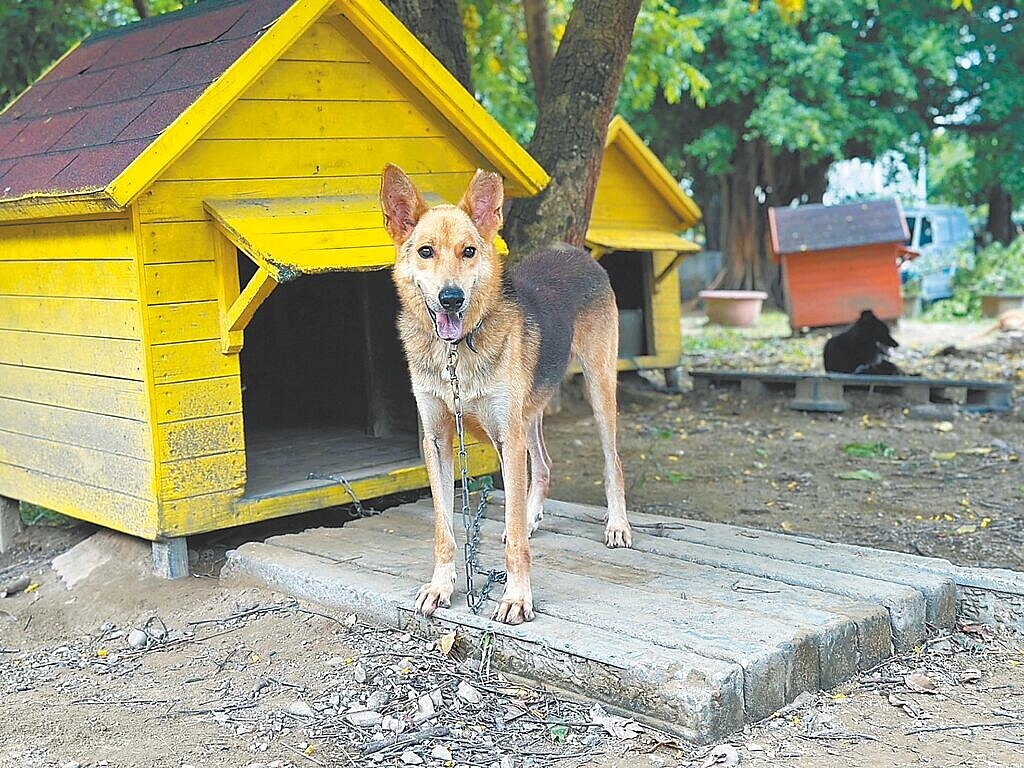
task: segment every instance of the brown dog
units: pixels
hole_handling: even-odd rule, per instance
[[[528,537],[541,521],[551,468],[542,433],[543,409],[560,384],[574,355],[580,362],[603,446],[608,510],[605,540],[609,547],[630,547],[631,533],[626,514],[622,471],[616,447],[616,373],[618,324],[615,300],[606,272],[585,251],[567,246],[535,253],[505,272],[492,244],[502,224],[503,185],[499,175],[477,171],[459,205],[427,206],[410,179],[394,164],[384,167],[380,195],[385,225],[397,248],[393,276],[401,306],[397,325],[408,359],[412,387],[424,432],[423,450],[436,513],[433,578],[419,592],[415,608],[426,616],[449,604],[456,577],[455,542],[452,527],[454,487],[454,439],[453,396],[446,370],[448,345],[470,339],[459,355],[458,374],[466,422],[485,433],[500,453],[505,495],[507,585],[493,618],[513,625],[533,618]],[[531,484],[527,489],[527,452],[531,463]]]

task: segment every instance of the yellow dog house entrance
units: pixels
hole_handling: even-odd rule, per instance
[[[677,267],[682,258],[701,249],[696,243],[681,237],[679,233],[693,227],[701,217],[701,212],[692,199],[683,192],[664,166],[620,115],[610,123],[587,239],[588,246],[608,272],[615,292],[620,314],[620,370],[663,368],[667,373],[679,366],[681,353],[680,309]]]
[[[383,164],[396,161],[427,191],[456,201],[478,166],[501,173],[510,196],[535,194],[548,181],[545,173],[377,0],[207,0],[189,8],[93,37],[73,49],[0,115],[0,498],[20,499],[159,542],[156,552],[172,555],[166,574],[182,564],[184,535],[345,503],[350,497],[337,482],[306,480],[309,471],[350,473],[355,494],[367,498],[428,485],[416,438],[416,422],[393,320],[396,302],[387,271],[394,258],[375,199]],[[490,448],[472,447],[473,470],[494,471],[498,463]]]

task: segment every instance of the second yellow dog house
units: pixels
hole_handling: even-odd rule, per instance
[[[89,38],[58,62],[0,115],[0,498],[19,499],[166,544],[161,550],[180,566],[186,535],[351,501],[343,485],[308,473],[344,475],[361,498],[428,486],[419,448],[416,413],[394,324],[396,301],[387,270],[394,256],[375,199],[384,162],[396,162],[434,196],[457,201],[477,166],[500,172],[510,196],[535,194],[547,183],[547,176],[378,0],[208,0],[180,11]],[[492,449],[475,444],[469,456],[473,473],[497,470]]]
[[[587,239],[588,246],[609,273],[620,311],[620,370],[664,369],[670,379],[680,363],[682,349],[680,325],[681,318],[677,267],[682,258],[701,249],[697,244],[679,235],[692,227],[701,219],[701,211],[693,200],[685,194],[665,167],[621,116],[616,116],[610,124]]]

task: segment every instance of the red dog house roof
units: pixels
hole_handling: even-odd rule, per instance
[[[240,57],[295,0],[206,0],[183,11],[152,18],[91,37],[72,49],[0,115],[0,201],[34,195],[103,189],[131,164],[164,130]]]
[[[786,254],[813,251],[820,251],[882,243],[902,243],[909,239],[905,218],[897,200],[889,199],[830,206],[820,205],[807,205],[796,207],[778,207],[768,210],[773,250],[776,257]]]

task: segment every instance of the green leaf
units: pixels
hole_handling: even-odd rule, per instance
[[[896,455],[895,449],[883,442],[880,441],[872,443],[851,443],[844,446],[844,451],[847,455],[860,458],[890,458]]]
[[[677,485],[681,482],[687,481],[692,481],[695,479],[693,475],[689,473],[684,473],[670,470],[667,474],[667,478],[672,485]]]
[[[835,477],[844,480],[874,482],[878,482],[882,480],[882,476],[878,473],[870,470],[860,469],[861,470],[850,471],[839,473]]]
[[[564,743],[566,740],[569,733],[569,728],[564,725],[553,725],[549,727],[549,734],[552,741],[556,743]]]

